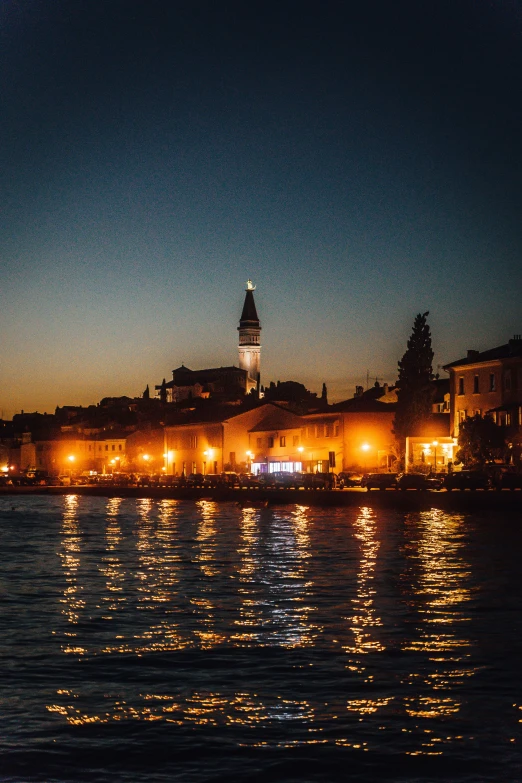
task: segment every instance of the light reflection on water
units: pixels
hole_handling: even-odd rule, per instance
[[[408,516],[406,520],[404,551],[409,561],[409,600],[417,613],[416,634],[403,645],[403,650],[417,653],[424,657],[424,666],[408,674],[406,684],[415,686],[413,694],[405,699],[405,708],[408,715],[418,719],[445,719],[458,713],[462,705],[460,693],[464,680],[474,676],[481,667],[470,664],[471,641],[465,634],[471,618],[466,610],[471,597],[471,569],[465,558],[465,523],[462,515],[448,514],[436,509],[427,512]],[[430,729],[417,753],[442,754],[442,745],[457,738],[442,725]]]
[[[402,516],[367,507],[329,511],[305,507],[245,508],[203,500],[194,504],[172,501],[105,499],[95,511],[89,499],[70,495],[62,499],[59,540],[55,545],[60,583],[59,612],[52,630],[65,665],[45,705],[49,715],[72,726],[146,721],[190,727],[242,730],[236,745],[283,747],[325,745],[352,748],[369,753],[390,736],[403,754],[430,757],[470,741],[470,703],[473,681],[485,668],[470,626],[481,594],[469,555],[469,519],[435,510]],[[510,698],[512,727],[519,727],[521,698]]]

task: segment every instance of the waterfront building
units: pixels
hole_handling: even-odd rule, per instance
[[[49,439],[33,439],[31,433],[23,433],[19,446],[11,450],[10,461],[20,471],[35,469],[42,470],[52,475],[64,474],[68,475],[91,471],[102,473],[118,472],[126,466],[126,437],[121,433],[113,433],[105,437],[87,438],[73,434],[63,433]]]
[[[393,423],[396,406],[394,402],[383,402],[379,399],[372,399],[357,394],[354,398],[336,404],[331,407],[341,415],[343,441],[342,445],[343,465],[347,468],[356,466],[364,471],[373,470],[385,470],[393,468],[395,460],[395,438],[393,432]]]
[[[260,473],[277,471],[338,472],[352,468],[372,470],[388,469],[393,457],[393,411],[385,403],[377,410],[331,410],[299,415],[283,406],[267,402],[248,411],[234,414],[229,410],[216,410],[204,420],[197,420],[165,427],[164,467],[167,474],[216,473],[226,470]]]
[[[522,432],[522,340],[521,335],[515,335],[508,343],[486,351],[468,350],[466,357],[443,366],[450,376],[450,431],[453,436],[457,438],[460,424],[467,418],[478,414],[482,416],[490,415],[496,423],[507,428],[510,438],[520,440]]]

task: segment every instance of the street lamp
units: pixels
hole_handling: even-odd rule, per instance
[[[68,471],[66,468],[66,475],[68,472],[68,474],[71,479],[72,473],[72,464],[73,464],[75,460],[75,456],[70,454],[67,458],[68,462],[69,462],[69,466]]]
[[[248,462],[248,472],[251,473],[252,471],[252,462],[254,458],[254,454],[250,451],[247,451],[246,454]]]
[[[367,454],[370,449],[370,445],[368,443],[364,443],[361,445],[361,449],[363,453],[363,467],[365,473],[367,469]]]

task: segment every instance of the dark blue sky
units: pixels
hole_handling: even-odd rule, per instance
[[[139,394],[183,362],[192,369],[237,363],[237,328],[247,277],[257,283],[256,302],[262,325],[262,381],[294,379],[318,392],[325,380],[332,400],[347,398],[368,374],[393,383],[416,313],[429,310],[436,365],[458,359],[469,348],[485,349],[504,342],[522,330],[522,146],[522,11],[515,1],[462,0],[347,2],[262,2],[118,0],[4,0],[0,6],[0,188],[0,410],[6,418],[21,409],[53,411],[56,404],[89,404],[106,395]]]

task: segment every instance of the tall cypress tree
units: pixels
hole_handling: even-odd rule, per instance
[[[416,316],[413,327],[412,334],[407,344],[407,349],[398,365],[398,384],[397,405],[394,421],[394,431],[400,456],[404,454],[406,437],[417,433],[420,425],[430,418],[434,387],[432,383],[433,379],[432,363],[434,354],[432,349],[430,329],[426,321],[429,311]]]

